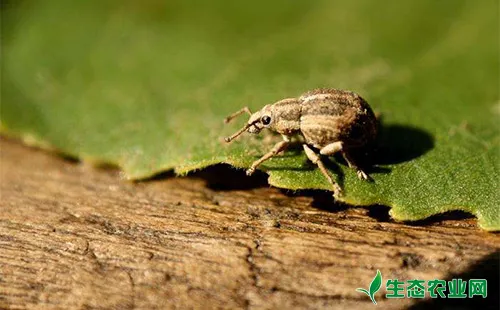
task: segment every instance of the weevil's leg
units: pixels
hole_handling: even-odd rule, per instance
[[[228,123],[233,119],[244,113],[246,113],[250,115],[252,115],[252,114],[248,107],[243,107],[242,109],[232,114],[224,119],[224,123]]]
[[[338,152],[341,152],[342,155],[346,161],[349,167],[355,169],[358,177],[359,178],[363,180],[369,180],[371,179],[368,174],[367,174],[358,167],[343,147],[343,143],[341,141],[337,141],[327,145],[320,150],[320,154],[329,156],[333,155]]]
[[[279,142],[273,147],[271,151],[264,155],[259,159],[252,163],[251,168],[247,169],[246,174],[248,175],[252,175],[257,167],[262,163],[267,160],[276,155],[287,148],[290,142],[290,140],[287,136],[283,136],[284,140]]]
[[[347,151],[344,150],[340,153],[342,153],[342,155],[350,167],[356,170],[357,175],[359,179],[363,180],[367,180],[371,181],[372,179],[371,177],[355,164],[353,160],[350,156]]]
[[[334,197],[337,197],[342,194],[342,191],[340,187],[332,178],[326,169],[319,156],[319,155],[314,152],[308,145],[304,144],[303,143],[303,147],[307,157],[312,162],[317,165],[320,170],[322,173],[327,179],[332,186],[333,188],[334,193]]]
[[[341,141],[337,141],[327,145],[320,149],[320,154],[328,156],[330,156],[338,152],[343,150],[343,144]]]

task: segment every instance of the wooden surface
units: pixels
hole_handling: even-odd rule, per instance
[[[242,173],[221,165],[180,179],[168,174],[146,182],[132,183],[122,180],[118,171],[93,168],[83,163],[66,160],[47,152],[26,147],[15,141],[1,139],[0,268],[0,308],[19,309],[135,309],[186,308],[275,309],[294,308],[321,309],[376,309],[366,295],[355,291],[357,287],[367,288],[379,268],[384,278],[423,279],[462,277],[489,278],[488,298],[468,300],[435,300],[385,299],[383,289],[376,294],[379,309],[422,308],[440,308],[445,305],[467,308],[479,302],[498,310],[498,286],[500,235],[479,230],[474,218],[461,213],[454,213],[411,224],[395,223],[388,217],[388,208],[380,206],[365,208],[335,205],[326,193],[306,192],[294,195],[267,186],[263,175],[249,178]]]

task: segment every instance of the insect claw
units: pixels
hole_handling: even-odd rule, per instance
[[[254,168],[250,168],[246,170],[246,174],[247,176],[251,176],[255,171],[255,170]]]
[[[333,196],[336,200],[337,199],[342,196],[343,196],[343,193],[341,187],[336,184],[334,184],[333,189]]]
[[[367,174],[363,171],[362,170],[358,170],[357,173],[358,178],[362,180],[371,181],[373,181],[373,179]]]

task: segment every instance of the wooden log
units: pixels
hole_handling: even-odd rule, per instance
[[[370,309],[373,305],[367,296],[354,290],[359,287],[367,288],[379,268],[384,278],[413,279],[430,279],[466,275],[475,276],[478,269],[490,278],[488,299],[472,301],[498,306],[498,255],[500,248],[500,235],[481,231],[472,217],[457,212],[410,224],[391,221],[386,207],[353,207],[335,204],[327,193],[315,192],[289,193],[267,186],[263,174],[249,179],[244,173],[221,165],[180,179],[168,174],[149,181],[134,183],[120,179],[120,173],[114,170],[97,169],[83,163],[63,159],[47,152],[26,147],[15,141],[2,138],[0,161],[1,198],[0,207],[0,308],[16,309],[141,309],[183,308],[272,309],[298,308],[317,309]],[[407,306],[424,307],[435,304],[433,300],[384,299],[385,290],[376,293],[379,306],[385,309],[400,309]]]

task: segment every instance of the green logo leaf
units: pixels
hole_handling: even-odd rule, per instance
[[[382,276],[380,271],[378,269],[376,275],[372,281],[369,288],[369,291],[365,289],[361,288],[357,288],[356,291],[362,292],[368,295],[374,304],[377,304],[374,297],[375,293],[380,289],[382,282]]]

